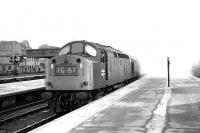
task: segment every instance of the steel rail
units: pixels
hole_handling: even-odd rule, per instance
[[[17,119],[21,117],[23,117],[30,114],[35,113],[42,110],[48,109],[50,107],[48,105],[44,105],[44,106],[37,108],[36,109],[25,112],[24,113],[15,115],[2,120],[0,120],[0,124],[2,124],[12,120]]]
[[[45,100],[41,100],[33,102],[19,106],[9,109],[1,111],[0,114],[1,115],[2,115],[9,112],[14,111],[21,109],[26,108],[30,106],[36,105],[44,102],[44,103],[48,101],[49,100],[43,99]]]
[[[20,133],[27,132],[36,128],[49,122],[61,116],[59,115],[53,114],[55,115],[50,116],[35,123],[31,125],[29,125],[26,127],[22,129],[20,129],[14,132],[15,133]]]

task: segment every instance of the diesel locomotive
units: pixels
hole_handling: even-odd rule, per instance
[[[62,47],[58,53],[58,55],[49,60],[46,64],[46,89],[49,94],[49,104],[52,110],[57,113],[67,112],[75,109],[96,99],[97,99],[121,85],[132,81],[137,78],[140,74],[140,69],[139,64],[136,60],[124,53],[114,48],[96,43],[84,41],[74,41],[69,43]]]

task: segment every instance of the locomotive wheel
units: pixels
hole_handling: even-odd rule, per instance
[[[93,100],[92,92],[89,93],[88,103],[91,103]]]
[[[68,101],[66,96],[64,95],[60,95],[57,99],[55,103],[55,111],[59,113],[68,112],[70,111],[69,105],[69,101]]]
[[[94,97],[94,100],[96,100],[104,96],[105,95],[103,91],[96,93]]]
[[[109,94],[111,91],[112,93],[113,87],[108,87],[106,90],[106,94]]]
[[[77,100],[74,100],[74,108],[76,109],[80,107],[80,103],[79,100],[75,99]]]
[[[75,108],[75,104],[74,106],[75,99],[76,99],[74,94],[71,94],[69,101],[70,105],[69,104],[70,109],[69,107],[70,111],[73,111]]]
[[[62,96],[60,96],[56,101],[56,107],[55,105],[56,109],[55,107],[57,113],[58,111],[59,113],[64,112],[63,107],[62,109],[63,103],[60,102],[62,102],[61,99],[62,101]]]
[[[48,106],[49,106],[51,111],[55,112],[56,111],[55,108],[55,102],[56,104],[55,99],[51,98],[48,102]]]

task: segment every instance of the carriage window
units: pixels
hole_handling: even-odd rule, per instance
[[[78,54],[83,53],[83,44],[81,43],[74,43],[73,45],[72,43],[71,49],[71,53],[74,54]]]
[[[59,53],[59,55],[63,55],[68,53],[70,50],[70,45],[68,45],[62,49]]]
[[[96,56],[97,54],[97,52],[95,48],[89,45],[86,45],[85,48],[85,53],[91,55],[92,56]]]

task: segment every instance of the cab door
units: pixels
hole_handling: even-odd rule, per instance
[[[108,67],[108,55],[106,51],[107,50],[101,50],[101,61],[99,62],[103,63],[104,69],[105,70],[101,70],[101,73],[103,77],[104,77],[106,81],[109,79],[109,75],[107,74],[109,74],[108,70],[109,72]]]
[[[105,58],[105,80],[108,80],[109,78],[108,73],[109,75],[108,64],[108,55],[106,51],[107,50],[104,50],[105,56],[104,60]]]

